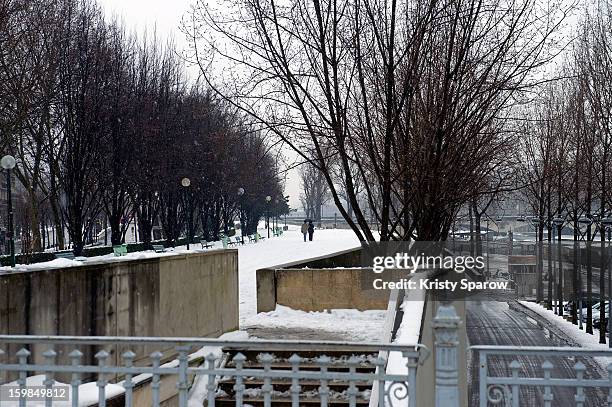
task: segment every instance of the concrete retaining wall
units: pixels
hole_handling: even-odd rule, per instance
[[[335,292],[335,288],[329,285],[332,278],[337,283],[346,282],[347,275],[342,273],[336,275],[338,270],[355,273],[361,262],[361,247],[336,252],[329,255],[278,265],[271,267],[257,270],[256,274],[257,290],[257,312],[266,312],[274,310],[277,303],[299,309],[312,310],[332,309],[354,307],[345,304],[351,304],[350,293],[360,288],[356,286],[360,281],[351,280],[346,292],[342,293],[339,297],[329,297]],[[296,299],[287,295],[291,292],[296,292],[295,284],[303,285],[300,288],[308,288],[308,298],[302,292]],[[387,309],[388,292],[384,300],[376,298],[376,308],[368,307],[359,309]],[[326,300],[327,308],[323,308],[314,304],[313,293],[317,293],[317,303],[322,298],[332,299],[333,303]],[[282,289],[280,300],[278,296],[277,276],[282,276]],[[304,267],[309,271],[319,270],[315,278],[315,274],[301,275],[296,273],[304,271]],[[336,267],[353,267],[353,270],[334,269]],[[281,273],[292,269],[291,273]],[[332,306],[335,302],[339,306]],[[331,269],[335,270],[330,274]]]
[[[76,267],[0,274],[0,332],[6,334],[49,335],[214,337],[239,328],[238,303],[238,250],[212,250],[208,252],[108,262],[89,263]],[[137,354],[136,363],[145,363],[149,349],[133,349]],[[119,347],[109,348],[113,363],[124,350]],[[85,361],[92,361],[96,349],[81,349],[85,354]],[[167,349],[165,360],[175,353],[172,349]],[[15,355],[16,345],[9,349],[9,354]],[[42,349],[32,349],[40,357]],[[60,360],[67,362],[66,354],[60,356]]]
[[[387,308],[389,296],[389,290],[374,290],[368,278],[372,273],[371,269],[356,269],[346,268],[324,269],[263,269],[257,271],[257,312],[273,311],[278,304],[305,311],[322,311],[328,309],[339,309],[350,308],[362,310],[383,309]],[[367,278],[362,278],[362,273],[368,273]]]

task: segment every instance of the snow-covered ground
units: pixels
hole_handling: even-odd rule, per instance
[[[289,230],[284,232],[282,236],[238,247],[239,255],[240,310],[240,319],[241,325],[256,314],[256,270],[258,269],[316,257],[359,246],[359,241],[351,230],[345,229],[324,229],[315,231],[313,241],[304,242],[298,226],[289,226]]]
[[[597,350],[609,350],[608,345],[599,343],[599,330],[593,328],[593,335],[589,334],[584,331],[579,329],[577,325],[575,325],[541,305],[533,302],[525,301],[517,301],[522,305],[536,313],[552,324],[556,326],[570,338],[574,342],[582,348]],[[599,357],[594,359],[605,369],[612,361],[612,357]]]
[[[352,309],[334,309],[327,312],[307,312],[293,309],[280,305],[273,311],[254,315],[241,324],[241,329],[258,328],[281,328],[320,331],[342,334],[340,336],[355,342],[380,342],[385,317],[385,311],[379,310],[360,311]]]
[[[254,244],[249,244],[239,247],[240,315],[240,329],[259,328],[284,328],[339,333],[342,337],[357,341],[379,341],[385,314],[383,310],[362,311],[337,309],[326,312],[305,312],[278,305],[275,311],[256,314],[256,270],[262,268],[316,257],[360,246],[359,242],[351,230],[341,229],[327,229],[315,231],[313,242],[304,242],[298,226],[289,226],[289,230],[280,237],[270,239]]]

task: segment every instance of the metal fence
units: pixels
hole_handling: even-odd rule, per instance
[[[378,383],[378,387],[384,390],[379,397],[378,406],[392,405],[392,400],[407,400],[411,406],[416,405],[416,369],[428,355],[427,349],[420,345],[369,344],[359,343],[309,341],[227,341],[212,339],[170,338],[90,337],[2,336],[0,342],[6,348],[17,349],[12,355],[0,349],[0,372],[16,374],[17,378],[9,396],[5,387],[0,405],[31,406],[28,401],[36,398],[47,407],[59,405],[57,388],[69,387],[69,395],[63,405],[80,406],[79,390],[84,378],[94,376],[97,389],[97,405],[105,407],[110,396],[107,392],[110,377],[117,377],[122,390],[118,396],[115,391],[112,396],[122,398],[120,405],[133,406],[135,388],[146,380],[152,407],[160,406],[160,383],[165,379],[175,382],[179,407],[187,406],[190,387],[195,383],[194,378],[204,379],[207,406],[214,406],[220,378],[235,378],[235,406],[243,405],[245,379],[258,378],[262,380],[261,395],[265,406],[270,406],[275,396],[273,380],[284,379],[290,382],[290,398],[293,406],[300,405],[301,392],[299,384],[303,381],[317,381],[320,405],[326,406],[330,400],[330,384],[340,382],[347,383],[346,402],[355,407],[358,398],[357,383]],[[388,361],[381,358],[369,361],[377,369],[370,372],[360,372],[364,362],[356,356],[346,361],[349,371],[335,371],[333,359],[325,354],[346,351],[358,355],[385,352],[399,352],[406,362],[406,374],[387,374],[384,367]],[[318,353],[319,357],[309,358],[310,366],[309,370],[301,370],[300,366],[305,359],[296,354],[288,358],[288,368],[277,368],[274,353],[297,348],[307,354]],[[244,353],[239,352],[234,355],[230,368],[219,351],[222,347],[250,351],[266,350],[257,356],[262,365],[257,368],[250,367]],[[177,357],[164,364],[163,353],[157,350],[138,361],[132,349],[174,349]],[[43,389],[32,394],[28,378],[35,374],[44,375]],[[83,348],[101,349],[93,355],[97,363],[86,363]],[[59,374],[72,378],[66,385],[55,380]],[[127,349],[119,355],[113,355],[107,348]],[[203,358],[203,363],[192,366],[190,362],[199,356]],[[29,350],[34,348],[43,350],[39,356]]]
[[[174,406],[187,407],[189,399],[205,406],[221,405],[220,383],[230,380],[232,398],[223,400],[223,405],[245,406],[253,397],[251,384],[255,378],[260,385],[257,389],[259,405],[270,406],[279,399],[295,407],[303,404],[306,397],[323,407],[340,401],[349,405],[418,406],[418,391],[435,392],[435,407],[458,407],[464,391],[459,385],[458,344],[459,319],[452,306],[440,306],[432,323],[435,341],[433,362],[435,379],[431,387],[417,388],[418,367],[428,358],[429,350],[423,345],[336,342],[332,341],[278,341],[256,340],[230,341],[215,339],[171,338],[0,336],[0,384],[0,406],[17,407],[41,406],[56,407],[88,405],[159,406],[168,399],[169,383]],[[478,366],[473,376],[479,406],[533,406],[574,405],[580,407],[605,405],[612,407],[612,363],[602,370],[599,366],[604,358],[612,358],[612,351],[562,347],[472,346]],[[83,402],[83,385],[94,391],[93,401]],[[58,402],[57,388],[68,388],[67,397]],[[339,361],[333,359],[344,352],[352,357]],[[39,377],[38,389],[33,389],[32,377]],[[39,391],[29,395],[28,390]]]
[[[531,346],[527,347],[505,346],[488,346],[482,345],[470,347],[478,354],[479,368],[478,394],[480,407],[494,405],[518,407],[520,405],[540,405],[546,407],[554,405],[573,405],[580,407],[589,405],[600,406],[612,406],[612,363],[607,365],[607,371],[601,375],[599,364],[595,358],[612,358],[612,350],[591,350],[580,348]]]

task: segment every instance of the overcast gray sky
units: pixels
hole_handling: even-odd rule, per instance
[[[155,29],[160,39],[164,39],[169,36],[173,36],[178,47],[183,48],[187,46],[187,42],[180,30],[181,19],[190,9],[193,0],[97,0],[103,8],[108,18],[116,17],[124,22],[129,31],[133,30],[140,35],[145,30],[151,32]],[[297,170],[292,170],[287,174],[285,194],[291,197],[290,202],[291,208],[302,208],[299,202],[300,184]]]
[[[127,26],[136,29],[139,33],[146,28],[150,30],[156,27],[160,37],[165,37],[169,35],[174,35],[178,43],[184,44],[184,40],[178,29],[182,16],[189,10],[192,0],[98,0],[98,3],[102,6],[109,17],[115,15],[124,20]]]

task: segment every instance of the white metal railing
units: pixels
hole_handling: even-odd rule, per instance
[[[384,322],[381,343],[391,343],[397,312],[401,304],[400,303],[399,298],[400,290],[396,289],[390,290],[389,300]],[[372,391],[370,400],[369,407],[374,407],[378,405],[379,393],[379,387],[378,382],[374,382],[372,387]],[[382,349],[378,354],[379,358],[386,361],[388,358],[388,351]],[[385,366],[377,367],[377,373],[381,373],[378,370],[387,368],[385,363]]]
[[[603,405],[612,406],[612,363],[607,365],[607,377],[595,378],[598,372],[589,372],[587,364],[597,363],[596,358],[612,358],[612,350],[591,350],[582,348],[564,347],[522,346],[494,346],[480,345],[469,348],[478,353],[479,367],[479,406],[499,405],[517,407],[525,403],[521,401],[520,390],[526,387],[538,389],[541,393],[542,405],[546,407],[551,407],[554,401],[559,402],[567,402],[567,400],[555,400],[555,390],[559,388],[574,388],[574,405],[581,407],[585,406],[587,402],[587,389],[600,389],[607,393],[607,397],[599,397],[595,400],[591,400],[592,405]],[[566,363],[571,361],[573,373],[570,377],[554,377],[555,364],[561,358]],[[525,370],[529,367],[532,374],[535,361],[539,363],[540,376],[529,375]],[[510,375],[488,375],[493,368],[496,372],[505,371]]]
[[[270,341],[264,340],[230,341],[214,339],[172,338],[38,336],[20,336],[0,335],[0,374],[16,375],[16,385],[10,389],[13,393],[12,404],[7,404],[9,395],[5,386],[0,404],[26,407],[26,402],[36,396],[48,407],[55,406],[56,396],[52,391],[62,386],[56,379],[57,375],[69,376],[71,380],[63,386],[69,389],[66,405],[79,406],[79,390],[84,377],[93,377],[97,391],[97,405],[104,407],[108,398],[107,389],[112,378],[123,378],[120,383],[125,406],[132,407],[134,398],[134,389],[143,375],[149,379],[150,397],[154,407],[160,406],[160,382],[164,379],[175,381],[179,407],[187,407],[191,377],[207,378],[207,406],[215,406],[217,383],[220,378],[235,378],[235,399],[238,406],[243,405],[245,378],[260,378],[263,382],[261,392],[265,406],[271,406],[274,394],[273,379],[285,379],[291,382],[290,392],[292,405],[299,406],[301,397],[300,381],[319,382],[318,395],[321,405],[327,405],[330,398],[329,384],[342,381],[348,384],[346,400],[350,406],[356,406],[358,394],[356,383],[378,383],[379,389],[384,389],[378,396],[378,406],[391,405],[389,394],[402,394],[412,407],[416,405],[416,376],[418,364],[422,363],[428,352],[422,345],[397,345],[385,343],[356,343],[321,341]],[[387,361],[380,357],[373,361],[375,371],[362,371],[364,360],[354,357],[347,361],[348,371],[335,371],[333,359],[325,354],[344,351],[357,355],[394,351],[402,353],[408,362],[405,375],[386,374],[383,367]],[[202,365],[190,366],[190,359],[203,349],[228,348],[259,353],[260,367],[250,367],[244,354],[239,352],[234,355],[232,367],[219,364],[220,354],[212,352],[206,354]],[[44,374],[42,389],[33,396],[28,394],[28,377],[34,374]],[[279,368],[275,364],[274,352],[290,351],[301,350],[287,359],[289,367]],[[317,358],[309,357],[310,369],[300,370],[301,364],[305,359],[299,356],[299,352],[317,353]],[[162,364],[163,354],[160,350],[174,349],[176,358],[173,362]],[[134,350],[146,348],[152,351],[139,360]],[[84,354],[96,353],[93,359],[88,361]],[[120,355],[115,354],[113,349],[122,350]]]

